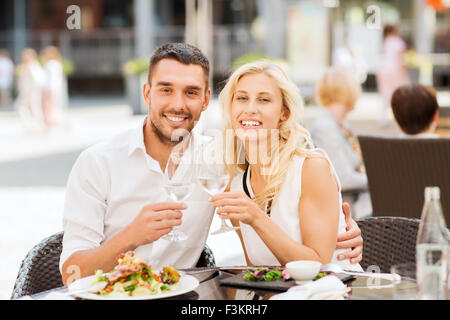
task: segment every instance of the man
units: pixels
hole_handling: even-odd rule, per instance
[[[189,200],[189,205],[166,201],[163,182],[164,170],[172,148],[194,128],[194,124],[208,105],[210,99],[209,78],[209,62],[197,48],[186,44],[172,43],[157,48],[150,59],[148,82],[144,85],[143,94],[149,109],[148,115],[142,126],[119,135],[106,142],[91,147],[81,153],[73,168],[68,181],[64,214],[64,235],[60,266],[64,284],[68,284],[77,278],[92,275],[98,268],[109,272],[115,265],[117,256],[125,251],[134,250],[137,256],[148,261],[155,268],[170,264],[180,268],[194,266],[202,251],[207,238],[214,211],[212,206],[207,200],[209,195],[197,185]],[[357,247],[344,258],[352,258],[357,262],[361,261],[362,241],[357,225],[352,220],[352,230],[341,236],[339,246]],[[173,226],[178,226],[189,236],[185,242],[170,242],[159,238],[171,231]],[[192,133],[194,143],[201,143],[201,137]]]

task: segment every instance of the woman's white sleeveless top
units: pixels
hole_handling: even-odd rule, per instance
[[[299,218],[298,210],[301,193],[302,169],[305,157],[294,156],[293,160],[290,165],[280,192],[279,198],[271,209],[270,215],[270,219],[274,222],[289,236],[297,242],[302,243],[302,238],[300,226],[301,222]],[[249,259],[253,265],[272,265],[280,266],[279,262],[269,249],[250,225],[240,222],[241,231],[246,251]],[[349,249],[339,249],[334,252],[333,257],[331,262],[336,264],[347,270],[352,270],[363,271],[359,264],[351,264],[349,260],[339,261],[337,258],[338,254],[351,250]],[[231,184],[231,191],[235,192],[244,191],[243,184],[243,179],[244,173],[239,173],[233,180]],[[345,216],[342,210],[342,199],[340,194],[339,197],[340,212],[338,234],[346,232]],[[246,185],[251,197],[254,197],[250,182],[250,169],[246,178]],[[341,188],[337,175],[335,175],[339,188],[339,195]],[[334,169],[330,161],[329,162],[334,172]]]

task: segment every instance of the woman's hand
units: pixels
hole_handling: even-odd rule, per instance
[[[345,215],[346,224],[346,228],[347,232],[338,235],[336,249],[340,249],[351,248],[352,250],[348,252],[339,255],[337,260],[343,260],[350,259],[350,262],[353,264],[359,263],[362,259],[363,245],[363,239],[361,235],[361,231],[356,222],[351,218],[351,214],[350,207],[347,203],[343,203],[342,207]]]
[[[252,226],[260,219],[266,215],[258,206],[258,205],[243,192],[225,192],[218,195],[212,196],[209,200],[217,210],[217,214],[223,219],[235,219]]]

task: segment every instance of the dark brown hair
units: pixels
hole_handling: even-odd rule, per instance
[[[430,126],[435,115],[439,108],[435,92],[433,88],[428,87],[418,84],[400,86],[393,94],[391,100],[391,105],[394,116],[398,124],[403,131],[408,134],[417,134],[422,132]]]
[[[208,82],[210,68],[208,59],[206,57],[199,49],[191,45],[184,43],[167,43],[155,49],[150,59],[148,74],[148,82],[151,82],[152,71],[156,64],[163,59],[172,59],[187,65],[191,64],[200,65],[203,69],[205,74],[206,80],[206,87],[208,87],[209,81]]]
[[[383,39],[387,39],[385,38],[389,36],[389,35],[396,34],[399,32],[398,28],[394,25],[388,24],[384,26],[383,31]]]

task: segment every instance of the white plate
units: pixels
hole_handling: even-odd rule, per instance
[[[183,294],[191,291],[195,289],[199,286],[199,281],[195,277],[188,275],[182,274],[178,283],[178,287],[174,290],[169,291],[165,291],[159,294],[148,295],[138,296],[105,296],[95,294],[87,292],[79,293],[74,293],[74,295],[78,297],[83,299],[94,300],[142,300],[159,299],[166,298]],[[95,276],[90,276],[78,280],[73,283],[68,287],[69,291],[73,291],[82,289],[87,288],[91,285],[92,281]]]

